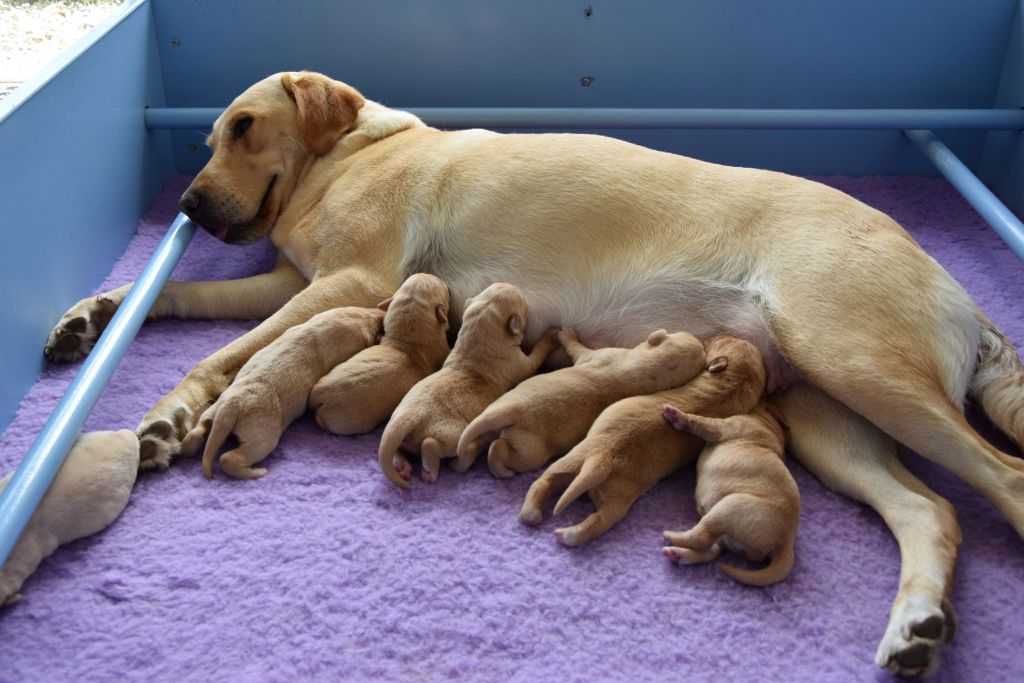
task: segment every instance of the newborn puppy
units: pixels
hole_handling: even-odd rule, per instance
[[[380,344],[364,349],[345,362],[338,365],[316,383],[309,396],[309,407],[316,411],[316,421],[323,428],[336,434],[348,435],[368,432],[387,419],[406,393],[418,382],[440,368],[449,351],[447,338],[449,301],[449,292],[444,282],[435,276],[421,273],[409,277],[392,297],[380,305],[386,312],[383,323],[384,331]]]
[[[25,580],[35,571],[42,560],[53,553],[59,546],[99,532],[116,520],[127,504],[136,478],[139,460],[139,441],[131,430],[84,433],[76,440],[53,481],[0,572],[0,605],[11,604],[21,599],[20,590]],[[13,474],[9,474],[0,481],[0,493],[5,489]]]
[[[345,307],[322,312],[303,324],[291,328],[268,346],[258,352],[242,367],[234,381],[215,403],[209,407],[183,441],[182,453],[193,456],[206,440],[202,461],[205,477],[212,478],[212,462],[231,433],[239,439],[239,445],[220,456],[220,468],[226,474],[237,479],[255,479],[266,475],[266,468],[252,468],[275,448],[287,426],[305,411],[310,390],[316,381],[335,365],[376,342],[382,332],[383,312],[376,309]]]
[[[521,349],[528,311],[527,303],[519,287],[497,282],[467,301],[462,327],[455,344],[442,369],[415,385],[400,403],[384,431],[379,452],[379,463],[384,472],[393,483],[408,489],[412,467],[399,450],[409,453],[419,453],[422,461],[421,477],[426,481],[436,481],[440,459],[455,456],[459,438],[466,426],[490,404],[513,386],[535,373],[546,358],[557,346],[557,332],[552,330],[539,340],[528,357]],[[471,465],[475,456],[468,455],[453,463],[453,469],[464,473]]]
[[[672,390],[620,400],[602,412],[583,441],[549,467],[529,489],[519,517],[525,524],[538,524],[542,519],[542,505],[554,491],[568,486],[553,510],[558,515],[574,500],[587,492],[597,510],[577,525],[556,530],[557,539],[566,546],[577,546],[602,534],[623,518],[636,500],[659,480],[695,459],[704,443],[695,435],[673,429],[661,416],[664,403],[672,403],[684,411],[719,417],[749,412],[758,401],[765,387],[765,370],[761,356],[754,346],[736,338],[719,336],[704,343],[709,367],[688,383]]]
[[[684,332],[669,335],[664,329],[652,333],[646,341],[631,349],[611,348],[592,350],[583,345],[570,327],[558,335],[575,366],[527,379],[490,406],[467,427],[459,442],[458,451],[460,457],[474,457],[483,442],[500,430],[498,437],[490,446],[488,461],[491,472],[498,477],[508,477],[543,466],[553,457],[564,454],[585,437],[589,428],[605,408],[617,401],[630,396],[648,394],[682,385],[694,377],[705,367],[704,348],[698,339]]]
[[[797,486],[784,462],[785,441],[782,428],[762,402],[749,414],[718,419],[682,412],[670,405],[664,406],[664,418],[677,429],[688,431],[708,442],[697,462],[696,505],[702,520],[686,532],[665,532],[665,538],[671,545],[662,549],[666,556],[683,564],[706,562],[718,557],[724,547],[757,563],[770,557],[770,563],[761,570],[747,570],[720,563],[721,569],[737,580],[750,585],[765,586],[779,582],[789,574],[794,564],[794,545],[799,518],[800,502]]]

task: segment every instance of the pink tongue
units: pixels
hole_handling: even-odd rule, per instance
[[[217,230],[215,237],[220,240],[224,241],[228,233],[228,227],[222,227]]]

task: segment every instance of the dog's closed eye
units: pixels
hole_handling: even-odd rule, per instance
[[[236,120],[232,126],[232,135],[234,139],[240,138],[246,133],[253,123],[253,117],[249,116],[242,116]]]

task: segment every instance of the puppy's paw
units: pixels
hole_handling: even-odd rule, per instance
[[[44,355],[48,361],[56,363],[68,363],[77,361],[89,353],[119,307],[113,300],[100,296],[82,300],[68,311],[51,331],[44,347]]]
[[[524,503],[518,516],[519,521],[524,524],[532,526],[539,525],[543,520],[543,514],[541,508],[528,501]]]
[[[934,672],[938,665],[942,648],[955,636],[957,624],[954,611],[948,600],[943,600],[939,606],[923,597],[909,596],[892,615],[885,634],[876,653],[876,665],[895,675],[905,677],[927,676]]]
[[[663,418],[667,421],[676,429],[682,431],[689,430],[692,424],[692,415],[681,411],[669,404],[665,404],[663,408]]]
[[[399,455],[395,455],[392,460],[395,471],[403,480],[408,481],[412,480],[413,470],[413,465],[404,457]]]
[[[567,547],[575,547],[582,544],[583,540],[581,536],[581,531],[578,524],[577,526],[561,528],[555,530],[554,534],[559,543]]]

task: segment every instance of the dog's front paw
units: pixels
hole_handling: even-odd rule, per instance
[[[955,634],[957,625],[955,614],[949,600],[944,600],[937,606],[923,599],[912,597],[905,601],[892,615],[885,634],[876,653],[876,664],[894,675],[906,677],[926,676],[934,672],[938,665],[942,647],[952,639]]]
[[[50,333],[44,347],[44,355],[48,361],[66,363],[77,361],[89,353],[99,337],[106,328],[118,307],[117,302],[103,296],[85,298],[66,313]]]
[[[182,452],[182,443],[195,425],[191,410],[184,406],[177,406],[167,417],[162,417],[159,403],[142,422],[136,432],[140,442],[140,458],[139,471],[166,470],[173,459]]]

